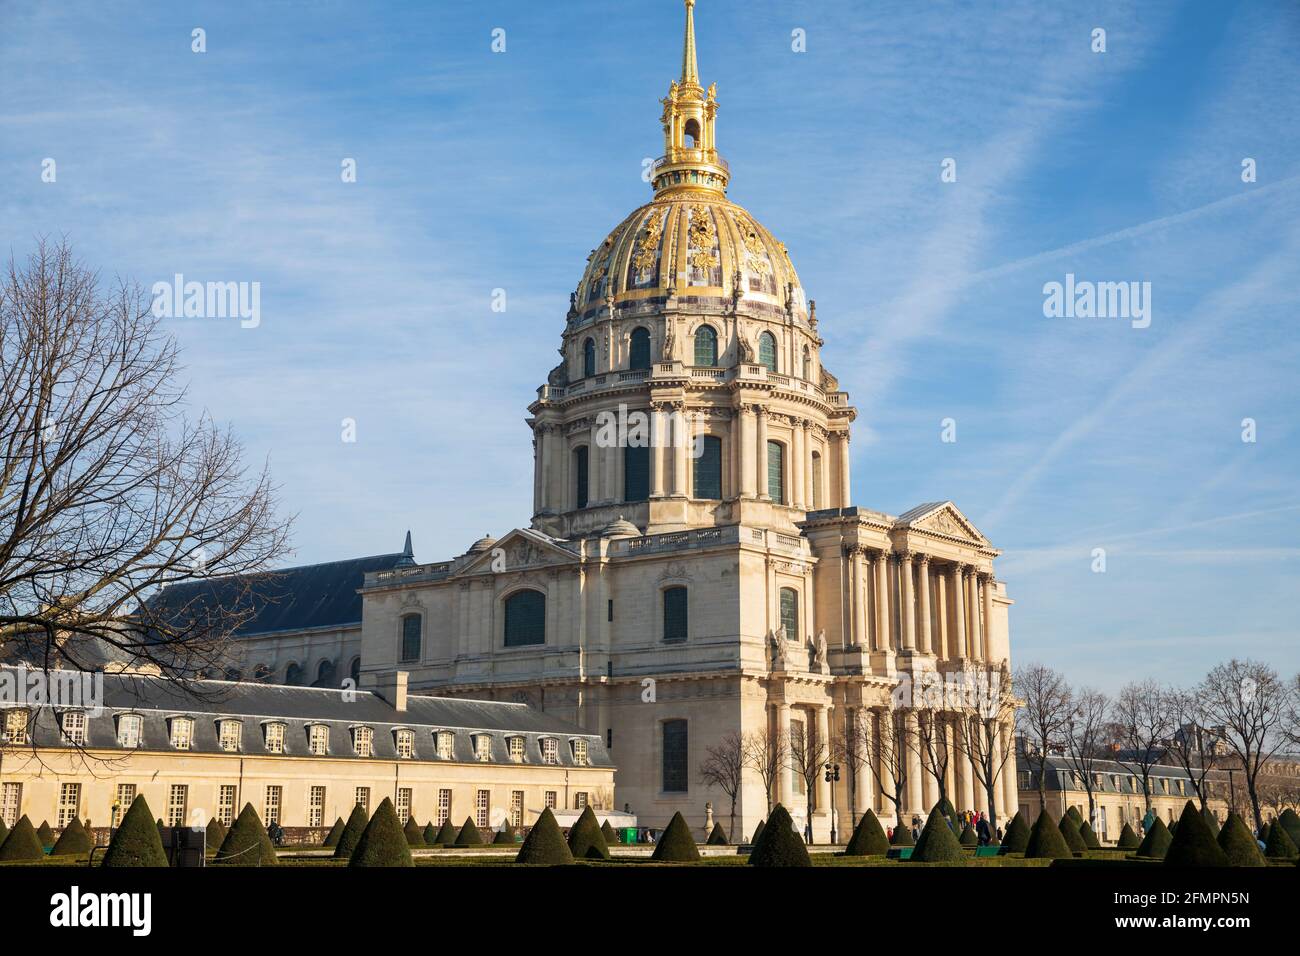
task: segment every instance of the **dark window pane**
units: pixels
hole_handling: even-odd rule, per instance
[[[649,333],[644,327],[639,327],[631,333],[630,342],[630,350],[629,369],[649,369],[651,365],[650,350],[650,338]]]
[[[787,639],[793,641],[800,641],[799,614],[799,600],[797,591],[790,588],[782,588],[779,595],[780,601],[780,619]]]
[[[513,595],[505,601],[505,647],[545,644],[545,596],[541,592],[533,590],[524,590]]]
[[[767,447],[768,494],[772,501],[778,503],[784,503],[783,470],[783,446],[777,442],[769,441]]]
[[[715,331],[712,327],[705,325],[696,332],[694,342],[694,365],[704,367],[714,367],[717,363],[717,336]]]
[[[680,643],[687,641],[688,612],[687,605],[687,589],[683,587],[672,587],[663,591],[663,642],[668,643]]]
[[[688,757],[687,736],[687,720],[669,720],[662,724],[663,745],[662,790],[666,792],[687,792],[688,786],[687,761]]]
[[[573,454],[573,464],[575,475],[575,507],[584,508],[588,505],[589,485],[589,451],[587,446],[576,448]]]
[[[777,361],[775,340],[771,333],[765,332],[760,335],[759,342],[759,362],[771,372],[777,372]]]
[[[421,634],[422,620],[420,615],[413,614],[402,617],[402,634],[401,661],[412,661],[419,660],[421,653]]]
[[[694,497],[698,499],[722,499],[722,440],[715,436],[703,436],[701,443],[701,455],[694,460]]]
[[[585,340],[583,347],[583,377],[589,377],[595,375],[595,345],[593,340],[589,338]]]
[[[624,449],[625,479],[624,500],[628,502],[646,501],[649,496],[649,448],[645,446],[629,446]]]

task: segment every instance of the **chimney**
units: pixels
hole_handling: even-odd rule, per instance
[[[408,671],[387,671],[377,675],[374,693],[393,707],[395,711],[402,713],[406,711],[407,703]]]

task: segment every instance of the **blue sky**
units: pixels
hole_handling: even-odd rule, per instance
[[[1190,682],[1229,653],[1268,659],[1288,674],[1300,669],[1298,626],[1300,339],[1300,7],[1290,2],[916,4],[700,0],[697,10],[701,77],[719,85],[719,145],[734,169],[731,192],[786,244],[821,318],[825,361],[857,404],[853,496],[862,505],[898,514],[920,501],[951,498],[1004,552],[998,567],[1014,598],[1012,652],[1108,690],[1137,673]],[[475,537],[527,524],[533,485],[525,408],[554,362],[568,299],[591,247],[649,194],[640,163],[660,150],[657,101],[680,67],[682,3],[12,3],[0,1],[0,223],[20,258],[39,234],[67,235],[87,262],[148,285],[172,277],[261,282],[262,324],[176,319],[196,407],[233,426],[256,461],[266,455],[292,512],[300,563],[395,550],[408,526],[423,561],[459,554]],[[1152,325],[1139,330],[1123,319],[1045,318],[1042,285],[1065,278],[1152,283]],[[358,182],[340,182],[343,158],[357,159]],[[357,442],[339,440],[344,417],[357,420]],[[193,28],[206,30],[207,53],[190,52]],[[490,310],[492,289],[507,289],[507,312]],[[940,163],[956,159],[957,182],[940,182]],[[941,442],[942,419],[956,419],[957,442]],[[1090,51],[1093,28],[1106,29],[1106,53]],[[506,30],[506,53],[491,53],[492,29]],[[1106,548],[1107,572],[1092,572],[1093,548]],[[57,182],[41,182],[44,158],[57,160]],[[1240,440],[1245,417],[1257,421],[1258,441]],[[1241,181],[1245,157],[1256,160],[1257,182]],[[791,51],[793,29],[806,31],[807,52]]]

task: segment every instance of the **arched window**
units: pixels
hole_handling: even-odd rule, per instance
[[[405,662],[419,661],[421,655],[422,623],[422,615],[413,613],[404,615],[401,620],[401,636],[400,661]]]
[[[768,495],[774,503],[785,504],[784,492],[783,445],[775,441],[767,441],[767,471]]]
[[[285,675],[285,683],[290,686],[299,686],[302,682],[302,667],[295,662],[292,662],[286,666]],[[258,680],[264,679],[262,672],[260,665],[255,675]]]
[[[595,375],[595,369],[596,353],[594,339],[588,338],[583,342],[582,353],[582,374],[584,378]]]
[[[575,508],[587,508],[589,497],[589,450],[587,446],[581,446],[574,449],[573,454],[573,468],[575,479]]]
[[[820,452],[814,451],[811,456],[812,466],[812,489],[813,509],[817,510],[824,507],[821,490],[822,484],[822,457]]]
[[[694,365],[700,367],[716,367],[718,355],[717,342],[717,333],[711,326],[703,325],[696,331],[694,339]]]
[[[647,369],[651,368],[650,333],[645,327],[639,327],[631,332],[629,354],[629,369],[635,370],[642,369]]]
[[[720,500],[722,496],[722,441],[718,436],[705,435],[700,438],[700,455],[694,459],[694,479],[693,483],[694,497],[700,499]]]
[[[775,338],[771,333],[765,331],[759,335],[759,363],[767,368],[769,372],[775,373],[778,371],[777,364],[777,354]]]
[[[625,481],[624,498],[625,502],[638,502],[647,500],[649,496],[649,446],[630,446],[624,447],[624,477]]]
[[[800,641],[799,610],[799,594],[794,588],[781,588],[779,595],[779,608],[781,625],[784,629],[787,640],[794,641]]]
[[[684,137],[685,145],[689,148],[697,148],[699,143],[700,135],[700,129],[698,121],[692,118],[685,123],[684,130]]]
[[[535,590],[520,590],[505,600],[504,644],[509,647],[545,644],[545,594]]]
[[[688,633],[688,615],[687,588],[683,586],[667,587],[663,592],[663,643],[685,643]]]
[[[321,687],[328,687],[332,685],[334,681],[334,673],[335,669],[334,664],[331,660],[327,659],[321,661],[318,666],[317,678],[314,686]]]
[[[811,381],[811,355],[809,347],[806,344],[803,348],[802,359],[802,376],[805,381]]]
[[[359,656],[353,658],[349,666],[349,674],[354,686],[359,685],[359,680],[361,665],[361,660]]]

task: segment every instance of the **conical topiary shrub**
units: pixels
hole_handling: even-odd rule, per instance
[[[435,844],[439,846],[448,847],[454,845],[458,834],[458,830],[449,818],[443,822],[436,835]]]
[[[807,849],[800,835],[794,831],[793,822],[787,810],[778,803],[771,812],[760,839],[754,846],[747,861],[751,865],[769,867],[806,867],[811,865]]]
[[[1217,842],[1226,855],[1229,866],[1240,867],[1257,867],[1268,866],[1265,859],[1249,829],[1238,814],[1230,812],[1219,832]]]
[[[90,837],[79,820],[74,817],[64,829],[55,843],[51,852],[51,856],[62,855],[84,855],[89,853],[92,846]]]
[[[1030,827],[1026,822],[1022,812],[1019,809],[1005,829],[1001,845],[1004,853],[1024,853],[1030,839]]]
[[[613,829],[608,820],[601,824],[601,832],[605,839],[607,847],[614,845],[618,843],[618,836],[615,830]]]
[[[912,836],[911,827],[900,819],[893,829],[890,842],[893,847],[912,847],[915,841]]]
[[[1079,834],[1086,850],[1096,850],[1101,848],[1100,842],[1093,829],[1088,821],[1084,821],[1079,831]]]
[[[257,867],[278,865],[278,857],[260,817],[250,803],[246,803],[243,809],[235,820],[212,861],[214,864]]]
[[[328,832],[322,844],[325,847],[336,847],[339,842],[346,827],[344,820],[340,817],[338,817]]]
[[[1296,859],[1299,854],[1296,845],[1292,840],[1285,826],[1279,821],[1275,821],[1270,828],[1264,853],[1268,859],[1289,860]]]
[[[143,795],[137,795],[114,833],[101,864],[104,867],[167,867],[169,863],[150,809]]]
[[[750,842],[751,846],[757,845],[764,830],[766,825],[766,821],[761,819],[754,832]]]
[[[563,834],[550,809],[546,807],[530,830],[516,858],[516,863],[524,864],[553,866],[573,864],[573,858]]]
[[[36,831],[25,814],[16,823],[0,847],[0,862],[32,862],[44,860],[45,854]]]
[[[1163,859],[1172,841],[1172,836],[1167,827],[1157,816],[1139,847],[1136,856],[1153,859]]]
[[[427,846],[433,846],[437,844],[438,832],[431,820],[425,827],[422,834],[423,843]]]
[[[574,859],[609,859],[609,851],[598,821],[590,805],[588,805],[571,828],[568,837],[568,844]]]
[[[1051,859],[1072,859],[1072,852],[1058,825],[1047,812],[1041,812],[1031,829],[1024,853],[1024,858]]]
[[[1070,806],[1064,815],[1069,817],[1077,829],[1081,827],[1084,821],[1081,813],[1076,806]]]
[[[9,833],[9,830],[2,819],[0,819],[0,846],[2,846]]]
[[[959,845],[966,847],[975,847],[979,845],[979,837],[975,830],[969,824],[965,824],[958,839]]]
[[[220,847],[228,832],[224,825],[215,817],[207,822],[205,829],[205,852],[215,853]]]
[[[937,809],[949,822],[950,828],[955,836],[960,833],[964,821],[958,817],[957,811],[949,799],[945,796],[940,799],[931,810],[932,814]]]
[[[729,841],[726,832],[722,827],[720,822],[715,822],[714,826],[711,831],[706,841],[706,845],[716,846],[719,845],[728,845]]]
[[[55,841],[55,836],[47,821],[42,821],[36,832],[39,840],[44,848],[52,847]]]
[[[1217,839],[1221,826],[1216,816],[1208,807],[1204,807],[1201,811],[1204,820],[1212,835]]]
[[[1217,842],[1199,809],[1189,800],[1186,804],[1180,817],[1179,824],[1164,858],[1165,866],[1210,866],[1223,867],[1228,865],[1227,856]]]
[[[349,859],[348,867],[412,867],[413,863],[407,836],[398,818],[391,799],[385,797],[376,809]]]
[[[940,805],[936,804],[931,812],[909,859],[913,862],[944,863],[965,863],[965,854],[957,837],[953,832],[950,819],[942,813]]]
[[[1063,815],[1058,824],[1058,829],[1066,844],[1072,852],[1081,854],[1087,849],[1078,827],[1074,822],[1074,819],[1068,814]]]
[[[1260,843],[1267,844],[1268,838],[1271,828],[1271,823],[1266,822],[1263,826],[1259,833],[1258,840]]]
[[[456,837],[453,845],[462,847],[469,846],[478,846],[483,845],[482,834],[472,818],[467,817]]]
[[[517,841],[516,834],[511,824],[506,820],[501,830],[496,833],[492,842],[495,845],[514,845]]]
[[[1293,843],[1300,849],[1300,815],[1293,809],[1288,807],[1278,816],[1278,821],[1286,830]]]
[[[694,862],[700,859],[693,835],[680,812],[675,812],[668,825],[661,835],[651,857],[653,862]]]
[[[358,802],[353,808],[335,847],[334,858],[346,858],[350,856],[359,842],[360,838],[369,822],[369,818],[364,808]]]
[[[856,826],[845,850],[845,856],[883,856],[889,851],[889,841],[874,812],[869,809],[863,815]]]
[[[424,845],[423,832],[412,815],[402,828],[403,834],[407,842],[408,846],[416,847],[420,847]]]
[[[1140,840],[1130,824],[1126,822],[1123,826],[1116,845],[1118,850],[1136,850],[1140,845]]]

